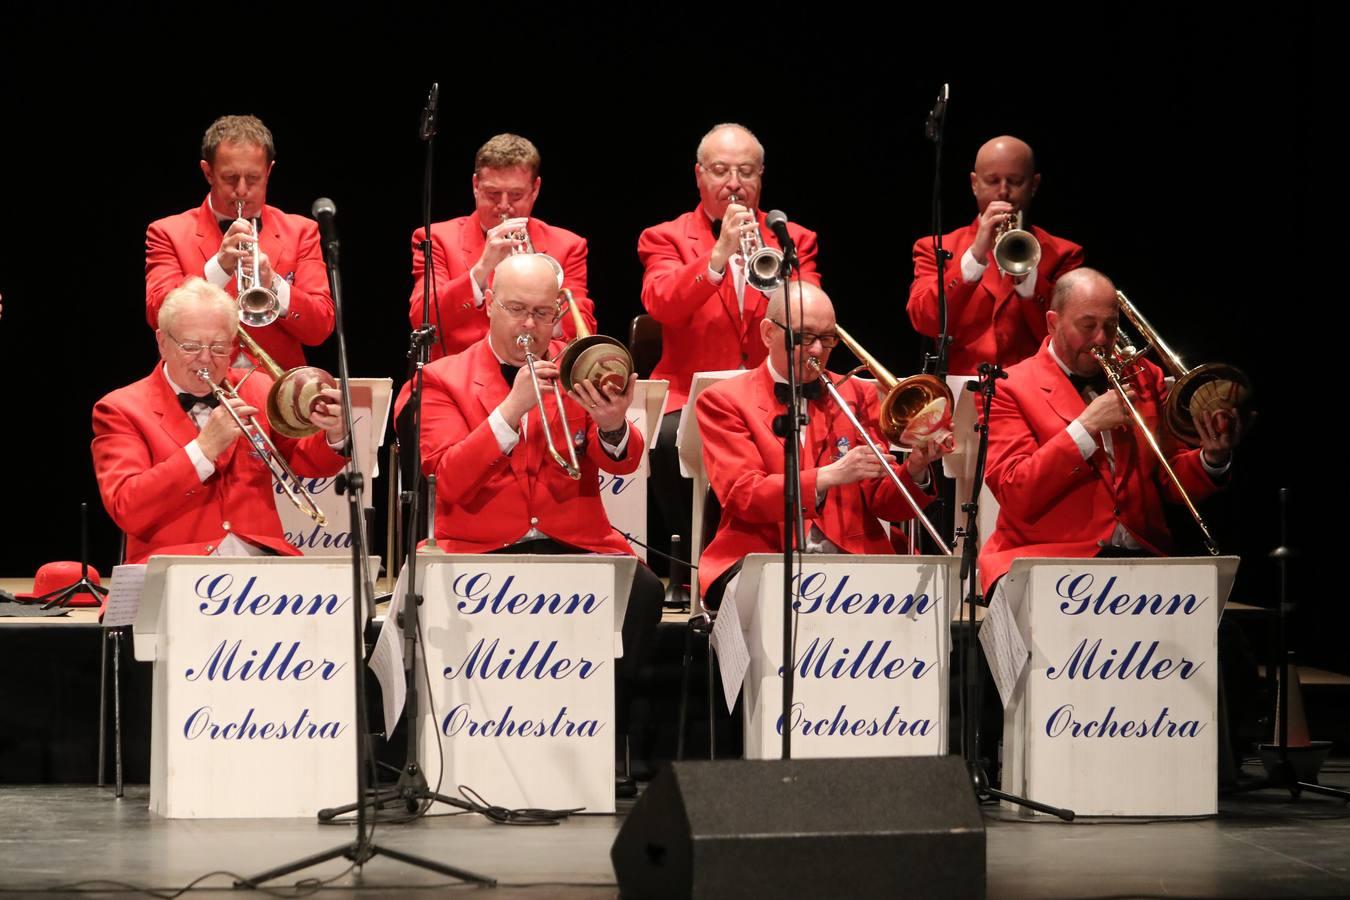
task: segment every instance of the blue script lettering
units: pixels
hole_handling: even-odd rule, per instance
[[[1136,640],[1128,648],[1124,656],[1117,660],[1118,648],[1113,648],[1098,662],[1098,654],[1102,647],[1102,639],[1098,639],[1089,646],[1086,638],[1079,642],[1061,666],[1049,666],[1046,670],[1046,677],[1051,680],[1097,679],[1104,680],[1111,679],[1162,680],[1177,674],[1181,680],[1189,679],[1204,666],[1204,662],[1194,662],[1184,657],[1178,662],[1168,657],[1153,659],[1160,643],[1156,640],[1151,642],[1141,656],[1137,655],[1144,641]]]
[[[535,719],[515,719],[513,706],[509,705],[499,718],[479,721],[472,718],[471,707],[467,704],[459,704],[451,709],[442,722],[442,733],[452,738],[462,733],[472,737],[571,737],[586,738],[598,736],[604,730],[604,725],[596,719],[585,719],[575,720],[568,716],[568,708],[564,705],[551,720],[546,717]]]
[[[1056,709],[1047,720],[1045,730],[1047,736],[1052,738],[1064,736],[1078,737],[1195,738],[1203,731],[1205,725],[1197,720],[1173,720],[1168,707],[1164,707],[1154,720],[1116,720],[1116,708],[1113,704],[1100,719],[1081,721],[1077,718],[1072,704],[1065,704]]]
[[[329,532],[322,526],[316,524],[310,532],[285,532],[286,541],[302,550],[325,548],[332,548],[351,549],[352,535],[350,531]]]
[[[327,477],[307,478],[296,476],[294,484],[302,488],[311,495],[316,496],[326,491],[335,480]],[[281,495],[287,492],[282,484],[278,482],[273,485],[274,494]]]
[[[227,573],[219,575],[203,575],[195,584],[194,589],[197,596],[204,599],[199,605],[199,612],[209,616],[221,615],[228,611],[236,615],[316,615],[320,613],[332,615],[344,608],[349,598],[340,599],[334,594],[316,594],[308,599],[299,594],[292,595],[278,594],[275,598],[263,592],[251,596],[258,578],[251,575],[237,596],[230,595],[234,577]]]
[[[346,732],[346,725],[336,721],[317,722],[309,720],[310,710],[305,707],[294,721],[272,722],[254,722],[255,708],[249,708],[241,721],[236,722],[216,723],[211,716],[211,706],[198,707],[186,720],[183,729],[184,738],[194,740],[204,737],[210,740],[267,740],[334,739]]]
[[[556,640],[550,641],[539,656],[535,659],[541,640],[532,641],[519,658],[515,658],[516,648],[506,647],[505,658],[498,660],[499,639],[493,639],[489,644],[481,637],[457,666],[448,664],[443,670],[443,677],[450,680],[460,676],[466,679],[507,679],[513,677],[520,681],[527,678],[560,680],[574,674],[581,680],[589,678],[601,669],[604,663],[591,661],[582,657],[575,662],[566,656],[553,660],[553,654],[558,644]]]
[[[478,614],[486,609],[495,614],[501,613],[538,615],[544,613],[558,615],[591,614],[603,606],[606,598],[596,598],[594,594],[571,594],[567,599],[558,593],[539,593],[532,597],[524,593],[507,596],[515,576],[509,575],[493,597],[490,592],[491,574],[484,572],[457,575],[452,583],[452,595],[462,598],[457,604],[457,609],[466,615]]]
[[[1056,594],[1065,599],[1060,605],[1061,612],[1067,615],[1079,615],[1089,610],[1096,615],[1174,615],[1180,612],[1186,615],[1191,615],[1205,605],[1206,599],[1197,599],[1194,594],[1174,594],[1166,601],[1161,594],[1142,594],[1135,596],[1125,593],[1110,596],[1118,577],[1111,576],[1094,599],[1093,594],[1094,577],[1092,573],[1065,574],[1056,582]]]
[[[887,657],[892,643],[889,639],[874,648],[873,640],[867,640],[850,662],[848,657],[852,648],[844,647],[836,652],[833,647],[834,638],[827,638],[822,645],[820,637],[815,637],[807,646],[794,665],[801,678],[897,679],[907,675],[916,680],[929,673],[930,665],[920,658],[906,659],[900,656]],[[778,675],[783,677],[783,669],[780,665]]]
[[[211,652],[200,667],[185,670],[185,679],[194,682],[203,678],[208,681],[268,681],[305,681],[317,674],[323,680],[331,680],[346,664],[323,659],[316,663],[313,659],[296,658],[300,645],[299,641],[292,642],[282,656],[283,641],[274,643],[260,661],[256,648],[241,659],[241,640],[223,640]]]
[[[916,598],[912,593],[898,599],[893,593],[879,594],[873,593],[865,597],[860,592],[844,593],[850,577],[844,574],[832,587],[824,572],[802,573],[797,588],[798,599],[794,600],[794,608],[802,614],[815,613],[823,608],[824,612],[834,614],[875,614],[907,616],[911,613],[921,615],[933,608],[934,602],[925,594],[921,594]]]
[[[598,477],[600,493],[603,494],[607,492],[612,495],[617,496],[621,494],[635,482],[635,478],[600,472]]]
[[[816,719],[808,717],[803,703],[793,703],[790,729],[805,736],[869,737],[878,735],[899,737],[928,735],[934,726],[930,719],[919,719],[908,721],[901,717],[899,707],[894,705],[884,721],[874,717],[863,717],[849,718],[847,714],[847,704],[840,705],[832,717]],[[783,719],[780,715],[776,725],[777,732],[782,735]]]

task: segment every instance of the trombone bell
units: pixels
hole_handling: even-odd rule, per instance
[[[588,381],[604,396],[606,387],[612,388],[612,393],[621,393],[626,390],[630,376],[635,368],[631,355],[624,345],[610,336],[590,335],[570,289],[562,288],[561,293],[567,304],[575,329],[576,337],[563,351],[559,359],[560,379],[569,390],[574,390],[581,382]]]

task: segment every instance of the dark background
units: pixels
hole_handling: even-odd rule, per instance
[[[98,397],[149,372],[156,354],[143,309],[143,237],[149,221],[199,205],[207,189],[197,166],[201,133],[219,114],[256,113],[272,128],[279,151],[268,202],[301,213],[321,194],[337,202],[352,372],[403,380],[412,232],[419,220],[423,154],[417,119],[431,80],[443,86],[433,211],[437,221],[470,212],[472,152],[491,134],[512,130],[533,139],[544,155],[538,216],[590,239],[589,282],[603,332],[622,337],[639,307],[638,231],[694,208],[693,154],[699,137],[715,122],[742,121],[768,148],[764,200],[821,235],[820,269],[842,322],[899,375],[919,367],[919,341],[905,317],[912,240],[929,230],[933,154],[921,128],[939,83],[953,85],[942,198],[947,231],[974,215],[967,177],[976,147],[990,136],[1010,131],[1034,145],[1043,177],[1032,220],[1085,246],[1088,263],[1114,278],[1188,362],[1226,361],[1245,369],[1257,387],[1260,422],[1241,450],[1231,491],[1205,507],[1224,549],[1244,557],[1236,599],[1271,605],[1278,487],[1295,489],[1291,540],[1306,552],[1297,563],[1302,641],[1315,662],[1339,664],[1346,603],[1320,586],[1333,543],[1318,532],[1347,498],[1334,461],[1304,462],[1319,429],[1300,398],[1329,363],[1343,314],[1318,312],[1296,333],[1292,316],[1309,308],[1286,284],[1333,294],[1336,281],[1286,245],[1318,242],[1301,234],[1313,181],[1300,70],[1302,7],[1288,5],[1279,21],[1226,20],[1159,7],[1078,9],[1066,15],[971,11],[966,21],[892,23],[843,7],[772,26],[770,9],[547,13],[507,7],[427,16],[417,8],[387,4],[353,13],[317,12],[304,21],[235,22],[225,7],[189,23],[175,7],[86,11],[67,7],[6,14],[0,158],[6,177],[0,230],[0,354],[8,427],[3,446],[5,540],[0,541],[0,575],[30,576],[43,561],[78,556],[77,504],[91,502],[92,561],[108,571],[118,537],[100,504],[89,458],[89,411]],[[332,340],[310,358],[336,370]]]

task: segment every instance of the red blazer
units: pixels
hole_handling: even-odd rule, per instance
[[[772,421],[785,407],[774,398],[772,376],[765,362],[745,374],[716,383],[700,394],[696,406],[706,471],[723,509],[716,535],[700,555],[700,588],[705,591],[728,567],[750,553],[781,553],[784,506],[783,439],[773,433]],[[913,511],[888,477],[827,490],[823,506],[817,510],[814,500],[819,469],[861,442],[856,430],[829,397],[823,397],[808,404],[809,419],[801,455],[801,486],[808,532],[812,523],[843,552],[861,554],[893,554],[888,535],[877,518],[900,521],[913,517]],[[886,443],[875,430],[879,404],[875,389],[850,379],[837,387],[861,422],[868,423],[872,438],[884,448]],[[899,476],[916,501],[925,507],[932,498],[914,483],[902,465]]]
[[[216,460],[216,472],[202,483],[184,447],[199,434],[158,367],[149,376],[105,396],[94,406],[92,455],[102,500],[112,520],[126,533],[126,563],[139,563],[153,554],[209,555],[229,531],[286,555],[301,555],[285,538],[275,506],[275,490],[269,470],[240,438]],[[330,449],[322,432],[296,442],[271,431],[263,411],[271,378],[257,370],[240,387],[241,396],[259,409],[258,419],[297,474],[310,477],[332,476],[342,469],[345,460]],[[230,382],[237,382],[244,372],[231,370]]]
[[[436,291],[431,323],[438,326],[438,338],[431,351],[432,360],[462,352],[488,333],[486,306],[476,307],[470,271],[481,256],[485,243],[485,234],[476,215],[469,215],[431,225],[432,249]],[[587,295],[587,241],[576,234],[531,217],[526,228],[536,252],[551,256],[564,268],[564,287],[571,290],[590,332],[596,333],[594,303]],[[420,227],[412,235],[412,248],[414,287],[410,299],[410,322],[415,329],[422,325],[424,294],[424,259],[420,246],[424,233]],[[570,340],[576,334],[570,313],[565,313],[561,321],[563,335]]]
[[[666,412],[677,412],[685,406],[694,372],[754,367],[766,358],[767,351],[759,335],[759,322],[764,318],[767,296],[747,286],[745,293],[745,315],[740,315],[732,273],[727,270],[720,285],[713,284],[707,277],[708,260],[715,243],[709,218],[701,206],[677,219],[645,229],[639,239],[638,252],[645,270],[641,298],[646,311],[662,324],[662,355],[650,377],[670,381]],[[797,248],[803,280],[819,285],[815,262],[817,250],[815,233],[789,222],[788,229]],[[765,213],[760,212],[761,233],[767,246],[780,247],[765,223]]]
[[[978,221],[944,236],[943,247],[953,255],[944,268],[948,309],[948,330],[953,339],[949,355],[949,370],[954,374],[974,373],[986,361],[1008,367],[1034,354],[1047,332],[1045,317],[1057,278],[1083,264],[1083,252],[1081,246],[1054,236],[1034,225],[1029,229],[1040,243],[1042,255],[1037,270],[1034,298],[1024,299],[1016,294],[1012,279],[1003,275],[991,259],[980,282],[968,285],[961,274],[961,259],[974,242]],[[935,338],[939,330],[936,269],[932,253],[932,237],[923,237],[913,244],[914,275],[907,309],[914,328],[920,333]]]
[[[1097,555],[1121,522],[1147,550],[1162,556],[1170,552],[1172,545],[1161,501],[1181,502],[1150,448],[1131,429],[1112,432],[1115,472],[1101,449],[1085,461],[1066,428],[1087,406],[1048,351],[1048,337],[1037,354],[1009,369],[1007,379],[1000,382],[990,409],[986,483],[1000,504],[996,527],[981,549],[979,561],[983,586],[992,586],[1018,557],[1091,557]],[[1167,389],[1160,368],[1142,360],[1143,372],[1132,382],[1139,395],[1136,403],[1193,501],[1215,494],[1219,487],[1204,470],[1198,449],[1176,449],[1159,431],[1161,402]]]
[[[548,454],[536,407],[528,413],[526,435],[507,456],[502,454],[487,417],[507,396],[509,388],[486,338],[461,353],[430,363],[425,369],[421,432],[424,474],[437,476],[435,535],[449,552],[483,552],[500,549],[518,541],[533,526],[553,539],[591,552],[633,555],[626,539],[612,530],[599,493],[600,471],[629,475],[639,467],[644,447],[640,432],[630,428],[624,458],[613,460],[600,445],[595,424],[581,407],[564,394],[564,403],[581,470],[581,480],[570,480]],[[566,458],[556,403],[550,391],[544,399],[555,444]],[[555,341],[550,348],[550,359],[564,344]]]
[[[303,345],[315,346],[322,343],[333,331],[335,314],[315,221],[265,205],[262,217],[261,249],[269,258],[274,272],[291,284],[288,312],[268,326],[257,328],[245,326],[249,333],[283,370],[305,364]],[[222,235],[208,199],[200,207],[153,222],[146,231],[146,315],[151,328],[157,327],[158,313],[167,294],[191,276],[203,276],[206,263],[219,251]],[[236,294],[233,280],[225,289],[232,297]]]

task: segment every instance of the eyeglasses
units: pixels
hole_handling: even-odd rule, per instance
[[[839,344],[839,337],[837,333],[829,333],[819,334],[807,331],[797,331],[795,336],[799,346],[809,347],[818,340],[824,350],[832,349]],[[774,320],[769,320],[774,325],[786,331],[786,326]]]
[[[519,321],[531,318],[539,322],[556,323],[562,315],[558,306],[549,307],[531,308],[519,303],[504,303],[500,301],[495,301],[497,306],[512,320]]]
[[[209,350],[211,355],[222,357],[231,355],[233,351],[233,342],[213,342],[208,345],[197,341],[180,342],[170,333],[165,331],[169,338],[179,349],[183,353],[188,356],[197,356],[204,348]]]
[[[715,179],[726,180],[734,170],[740,180],[745,181],[757,179],[762,173],[762,166],[751,164],[744,164],[734,167],[719,162],[704,166],[700,164],[701,168]]]

